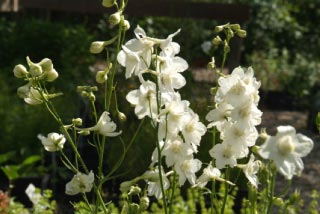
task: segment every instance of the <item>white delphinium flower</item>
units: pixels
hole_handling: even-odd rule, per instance
[[[196,181],[196,177],[195,173],[199,171],[201,167],[202,163],[200,160],[196,159],[185,159],[174,165],[174,168],[176,172],[179,176],[179,185],[182,186],[188,178],[189,183],[192,185],[194,185]]]
[[[269,136],[267,139],[258,151],[259,155],[263,158],[273,160],[279,172],[287,179],[291,180],[294,175],[300,175],[304,167],[304,165],[301,159],[310,153],[313,147],[313,141],[305,135],[300,134],[296,134],[295,128],[291,126],[277,126],[277,132],[276,136]]]
[[[241,165],[240,164],[236,166],[242,169],[245,175],[251,184],[253,186],[256,188],[258,187],[259,181],[257,175],[255,175],[259,172],[259,168],[260,170],[262,164],[260,160],[256,160],[255,162],[255,158],[253,154],[251,154],[249,161],[247,164]]]
[[[225,102],[220,102],[222,103],[217,104],[216,108],[211,110],[206,116],[206,120],[210,122],[207,126],[209,128],[216,126],[219,131],[223,130],[221,129],[223,125],[223,124],[227,122],[227,119],[230,115],[231,111],[233,108],[231,105]]]
[[[180,65],[174,65],[174,63],[171,64],[175,66],[165,66],[161,67],[161,71],[158,76],[160,91],[167,92],[167,91],[172,92],[175,90],[173,89],[179,89],[183,87],[186,83],[186,81],[184,77],[179,73],[183,71],[177,70],[179,69]],[[181,65],[182,68],[184,66],[182,65]]]
[[[231,116],[230,114],[231,121],[236,122],[241,126],[247,127],[248,126],[256,126],[260,124],[261,122],[262,113],[252,101],[250,102],[248,102],[241,106],[239,106],[231,111]]]
[[[204,168],[203,173],[196,181],[196,185],[195,183],[194,187],[198,187],[197,186],[201,188],[205,187],[209,181],[212,181],[217,180],[221,182],[226,182],[229,184],[234,185],[233,183],[224,179],[220,177],[221,175],[221,173],[219,169],[212,166],[211,161],[208,166],[205,168]]]
[[[182,130],[183,126],[184,127],[186,120],[185,122],[187,116],[186,116],[189,111],[189,107],[190,103],[188,101],[184,100],[174,100],[166,104],[166,107],[162,111],[160,114],[167,114],[166,121],[167,119],[167,130],[172,133],[177,133]]]
[[[190,109],[189,109],[188,113],[185,116],[185,120],[184,118],[185,124],[181,131],[184,138],[185,142],[191,144],[195,152],[197,152],[197,148],[200,144],[201,138],[206,132],[206,130],[207,130],[205,125],[199,121],[199,116]]]
[[[122,132],[123,131],[115,132],[117,126],[116,125],[111,119],[109,115],[109,112],[104,111],[100,117],[96,125],[90,128],[85,129],[83,130],[91,131],[95,131],[104,136],[110,137],[114,137],[120,135]]]
[[[65,193],[69,195],[75,195],[79,193],[81,193],[90,192],[93,186],[94,178],[94,174],[91,170],[88,175],[83,173],[79,172],[75,175],[74,176],[71,181],[69,181],[66,185]]]
[[[142,83],[139,88],[138,90],[134,90],[129,92],[126,97],[127,101],[131,103],[131,104],[135,106],[135,113],[138,117],[140,119],[145,118],[143,117],[148,116],[151,118],[156,118],[157,116],[157,106],[156,87],[155,83],[152,82],[148,80],[148,81]]]
[[[42,197],[42,195],[41,195],[39,190],[38,192],[36,188],[31,182],[27,187],[25,191],[25,192],[29,199],[34,205],[39,203]]]
[[[222,144],[217,144],[211,149],[209,151],[210,156],[216,160],[216,166],[218,169],[222,169],[223,168],[227,165],[231,166],[229,167],[234,167],[237,163],[237,158],[239,155],[239,150],[232,145],[231,145],[227,143],[220,143]]]
[[[40,134],[37,136],[40,141],[41,139],[41,142],[43,145],[46,151],[53,152],[57,151],[62,150],[65,142],[66,142],[66,137],[65,139],[64,135],[56,133],[49,133],[46,137]]]
[[[239,123],[227,123],[224,127],[224,129],[220,136],[223,141],[224,142],[235,146],[240,145],[244,147],[250,147],[254,145],[259,135],[257,130],[255,127],[249,126],[242,126],[237,124]]]
[[[25,94],[24,101],[29,104],[32,105],[38,105],[43,103],[43,98],[39,90],[33,87],[29,87],[28,89],[30,90],[26,91],[28,90],[24,91],[29,93]],[[22,87],[18,88],[18,94],[21,95],[21,88]],[[45,94],[43,94],[43,96],[48,96]],[[21,86],[24,87],[26,86]],[[25,87],[24,89],[26,89]]]
[[[159,169],[157,166],[154,170],[150,170],[144,173],[141,177],[145,179],[146,180],[148,185],[147,190],[149,196],[153,196],[154,195],[157,199],[161,199],[163,196],[162,194],[160,181],[159,174]],[[165,190],[169,189],[170,185],[170,183],[163,169],[161,171],[162,177],[163,187]]]
[[[184,143],[181,137],[177,136],[176,137],[168,139],[166,142],[164,147],[162,151],[162,155],[165,156],[165,161],[167,166],[169,167],[179,162],[179,161],[192,158],[193,150],[190,144]]]

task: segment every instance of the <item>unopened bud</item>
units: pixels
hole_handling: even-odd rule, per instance
[[[121,122],[125,122],[127,119],[126,115],[124,113],[120,112],[118,112],[118,118]]]
[[[89,90],[94,91],[98,91],[98,87],[96,86],[94,86],[89,88],[91,89]]]
[[[236,31],[236,34],[241,38],[245,38],[246,36],[246,32],[247,31],[243,30],[240,29]]]
[[[109,23],[112,25],[116,25],[120,23],[121,19],[121,14],[119,11],[115,13],[111,15],[110,15],[109,19]]]
[[[215,60],[213,56],[211,62],[208,63],[207,67],[210,69],[214,69],[216,67],[215,64]]]
[[[107,73],[108,72],[102,71],[98,71],[96,75],[96,81],[97,83],[101,83],[101,84],[107,81],[108,78]]]
[[[147,196],[143,196],[140,200],[140,210],[143,211],[147,210],[148,206],[149,208],[150,201],[148,197]]]
[[[224,26],[220,25],[222,26],[216,26],[214,30],[217,34],[218,33],[221,32],[224,28]]]
[[[210,93],[211,95],[215,95],[217,91],[217,88],[216,87],[212,87],[211,89],[210,87]]]
[[[26,75],[28,74],[28,72],[25,67],[26,66],[24,66],[20,64],[18,66],[17,64],[14,68],[13,73],[14,71],[14,76],[18,78],[22,78],[27,76]]]
[[[125,192],[129,191],[130,187],[135,183],[132,181],[124,181],[126,182],[122,182],[120,185],[120,190],[121,192]]]
[[[236,30],[234,31],[240,30],[240,28],[241,28],[239,24],[230,24],[229,26],[232,30]]]
[[[90,133],[90,131],[86,130],[80,130],[82,131],[78,131],[78,135],[79,134],[83,136],[88,136]]]
[[[74,118],[76,119],[72,119],[72,123],[76,126],[81,126],[82,124],[82,119],[80,118]]]
[[[229,53],[230,51],[230,47],[228,43],[227,43],[225,39],[224,44],[224,51],[225,53]]]
[[[58,73],[55,69],[52,69],[48,71],[45,73],[45,80],[49,82],[51,82],[58,78],[59,74]]]
[[[131,185],[130,190],[128,194],[129,195],[137,195],[141,192],[141,188],[137,186],[132,186]]]
[[[276,206],[281,207],[284,203],[282,198],[277,197],[273,197],[273,202]]]
[[[124,31],[126,31],[130,29],[130,24],[128,20],[123,20],[123,22],[121,22],[121,27],[122,27]]]
[[[103,6],[108,8],[113,6],[115,2],[115,0],[103,0],[102,3]]]
[[[269,135],[267,133],[265,128],[262,128],[259,136],[262,141],[265,142],[269,137]]]
[[[90,93],[89,98],[89,99],[91,102],[95,102],[96,98],[94,94],[92,93]]]
[[[94,54],[96,54],[100,53],[104,50],[105,44],[104,46],[104,41],[94,41],[96,42],[92,42],[90,48],[90,52]]]
[[[81,91],[81,93],[80,93],[82,97],[88,97],[89,95],[89,93],[85,91]]]
[[[222,39],[218,36],[217,36],[212,40],[212,44],[216,46],[220,45],[222,43]]]

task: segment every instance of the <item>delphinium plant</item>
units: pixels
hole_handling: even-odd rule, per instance
[[[110,16],[109,22],[117,28],[117,35],[105,41],[96,41],[91,44],[90,52],[96,54],[106,52],[106,68],[96,73],[96,81],[98,85],[78,86],[77,90],[90,104],[94,125],[85,128],[81,118],[75,118],[70,121],[64,121],[55,108],[53,99],[63,93],[52,93],[47,86],[58,78],[58,72],[54,69],[52,61],[46,58],[36,63],[27,57],[28,68],[20,64],[14,68],[14,75],[28,83],[18,89],[18,94],[29,105],[43,105],[60,127],[60,133],[53,132],[46,135],[39,134],[38,137],[47,152],[58,152],[63,163],[74,175],[66,185],[65,193],[69,195],[82,195],[82,202],[73,204],[77,213],[118,213],[120,208],[121,213],[176,213],[180,212],[191,213],[231,213],[238,184],[239,173],[243,173],[247,179],[248,197],[244,200],[242,212],[247,213],[272,213],[274,205],[284,210],[291,204],[282,197],[275,196],[275,180],[277,171],[290,181],[294,175],[300,175],[303,169],[302,157],[306,156],[313,148],[313,140],[301,134],[297,134],[292,126],[281,126],[277,128],[278,132],[275,136],[269,136],[264,130],[259,133],[257,127],[261,122],[262,111],[258,109],[260,83],[254,76],[254,69],[238,67],[228,74],[223,73],[224,68],[230,48],[229,43],[234,36],[245,37],[247,33],[237,24],[227,24],[215,27],[215,31],[222,34],[213,39],[212,44],[217,49],[222,46],[223,52],[222,61],[217,68],[214,57],[207,67],[215,72],[216,83],[210,92],[215,96],[212,108],[206,115],[206,122],[201,120],[195,109],[191,109],[189,101],[184,100],[178,90],[188,84],[182,73],[188,69],[188,62],[179,56],[180,45],[173,40],[180,33],[180,29],[162,39],[151,37],[138,25],[134,30],[134,37],[125,43],[125,32],[130,29],[129,21],[125,19],[123,14],[128,1],[103,0],[103,6],[116,8],[117,12]],[[141,129],[142,124],[151,126],[155,137],[144,141],[154,144],[154,151],[150,156],[150,167],[141,175],[121,183],[120,188],[122,195],[121,207],[118,209],[103,197],[103,185],[112,178]],[[115,116],[125,122],[126,116],[119,110],[115,74],[122,67],[126,78],[136,78],[139,83],[138,88],[130,91],[125,97],[126,101],[134,107],[134,113],[141,122],[131,139],[126,143],[122,137],[122,131],[117,129]],[[104,148],[110,138],[114,138],[124,147],[117,163],[109,171],[105,171],[103,164],[108,151]],[[96,150],[98,161],[95,169],[89,168],[79,150],[79,141],[85,136],[88,144]],[[211,161],[206,163],[196,157],[202,143],[210,144],[212,148],[208,151]],[[102,88],[103,93],[102,100],[98,104],[95,93]],[[67,155],[64,149],[66,142],[73,152],[73,156]],[[206,134],[212,135],[211,142],[202,142],[202,137]],[[235,178],[231,176],[234,171],[238,174]],[[103,109],[97,108],[102,103]],[[115,49],[114,53],[108,52]]]

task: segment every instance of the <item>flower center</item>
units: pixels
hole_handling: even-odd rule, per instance
[[[172,151],[175,153],[179,153],[181,149],[181,142],[177,140],[175,140],[172,144]]]
[[[295,147],[293,143],[292,138],[291,136],[283,136],[283,137],[279,139],[277,143],[277,147],[279,151],[282,155],[286,155],[292,153],[294,151]]]
[[[227,146],[224,150],[223,153],[223,157],[226,158],[230,158],[232,155],[232,151],[230,147],[231,146]]]

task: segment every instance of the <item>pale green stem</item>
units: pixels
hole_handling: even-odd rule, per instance
[[[174,193],[176,182],[176,172],[173,173],[173,174],[171,191],[172,189],[170,199],[169,210],[169,214],[172,214],[173,213],[172,204],[173,206],[174,195],[175,191]]]
[[[228,196],[229,184],[227,183],[229,182],[224,182],[225,186],[225,189],[223,203],[221,209],[221,214],[224,214],[225,212],[225,208]],[[227,167],[225,174],[226,175],[225,177],[227,178],[224,178],[228,181],[230,176],[230,167]]]

